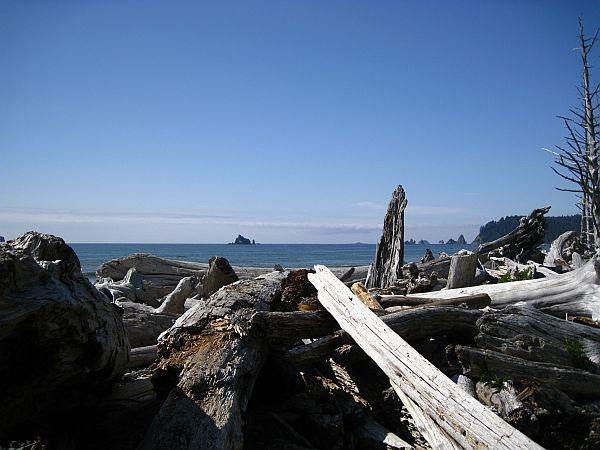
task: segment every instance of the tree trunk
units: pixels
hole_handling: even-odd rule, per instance
[[[554,267],[561,264],[557,261],[565,261],[563,255],[563,251],[570,241],[571,241],[577,236],[577,232],[573,231],[567,231],[556,238],[551,244],[550,250],[548,252],[544,260],[544,265],[550,267]]]
[[[477,255],[473,254],[469,255],[460,255],[452,256],[450,266],[447,285],[448,289],[458,288],[471,286],[474,284],[476,268],[477,268]]]
[[[395,284],[397,280],[402,279],[402,268],[404,256],[404,210],[407,204],[404,190],[402,186],[398,186],[392,195],[384,221],[383,232],[376,249],[375,261],[371,264],[365,285],[369,288],[377,287],[381,288],[391,286]]]
[[[268,346],[265,340],[248,334],[250,318],[256,310],[268,310],[270,303],[281,297],[281,284],[287,273],[274,272],[259,279],[246,281],[227,286],[213,294],[206,303],[201,303],[186,312],[161,338],[159,345],[159,359],[156,381],[157,391],[168,393],[166,400],[156,416],[141,445],[141,449],[163,449],[216,448],[239,449],[243,448],[242,418],[252,391],[255,380],[267,357]]]

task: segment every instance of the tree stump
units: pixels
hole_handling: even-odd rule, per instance
[[[384,221],[383,232],[376,249],[375,262],[370,266],[365,285],[368,288],[384,288],[395,284],[397,280],[402,279],[402,270],[404,255],[404,210],[407,204],[404,189],[399,185],[393,193]]]

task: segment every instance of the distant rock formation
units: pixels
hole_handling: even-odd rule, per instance
[[[423,239],[419,241],[418,244],[421,245],[430,245],[430,244],[427,240],[423,240]]]
[[[239,245],[255,245],[255,243],[253,239],[251,242],[251,240],[245,237],[240,234],[238,234],[238,235],[234,242],[230,244]]]
[[[447,246],[448,245],[452,245],[457,243],[458,242],[451,238],[446,241]]]
[[[444,240],[441,240],[437,243],[441,244],[444,244]]]
[[[415,240],[411,238],[411,239],[405,241],[405,245],[416,245],[416,241]]]
[[[5,242],[5,238],[2,236],[0,236],[0,242]]]
[[[457,244],[463,245],[466,245],[467,243],[463,235],[462,234],[458,237]]]

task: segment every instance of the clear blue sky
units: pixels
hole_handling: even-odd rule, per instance
[[[0,232],[9,239],[31,229],[57,234],[72,242],[228,242],[240,233],[264,243],[376,242],[391,192],[401,183],[407,191],[406,238],[447,239],[462,233],[471,240],[481,224],[505,215],[526,214],[536,207],[552,205],[551,215],[576,213],[574,196],[553,190],[561,181],[550,171],[551,159],[541,148],[563,143],[564,130],[558,116],[577,104],[580,61],[577,51],[577,17],[582,14],[590,34],[600,23],[600,1],[226,1],[204,2],[93,1],[29,2],[4,0],[0,4]],[[593,57],[595,80],[600,78],[600,47]]]

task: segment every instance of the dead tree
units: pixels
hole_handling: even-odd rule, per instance
[[[600,88],[599,84],[592,90],[590,83],[588,57],[597,39],[599,29],[592,38],[585,38],[583,23],[580,17],[579,24],[579,36],[582,64],[582,84],[579,90],[582,101],[581,109],[571,109],[572,118],[562,117],[568,132],[566,139],[567,147],[556,146],[557,151],[550,151],[559,169],[551,169],[562,178],[576,185],[576,188],[557,188],[558,190],[576,193],[580,199],[578,206],[582,213],[581,236],[583,243],[591,247],[600,245],[600,186],[598,152],[598,126],[596,112],[599,106],[597,96]]]
[[[382,235],[376,249],[375,261],[370,266],[365,284],[367,288],[380,287],[386,287],[395,284],[396,281],[402,278],[402,268],[404,256],[404,210],[407,204],[404,190],[400,184],[394,191],[385,217]]]

